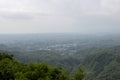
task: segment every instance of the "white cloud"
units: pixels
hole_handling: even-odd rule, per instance
[[[0,0],[0,12],[23,12],[40,13],[45,13],[54,14],[61,15],[59,14],[66,15],[77,15],[75,14],[80,15],[107,15],[105,14],[113,15],[118,13],[119,11],[120,13],[120,0]]]
[[[73,32],[77,31],[84,32],[89,32],[93,30],[95,30],[97,31],[105,29],[104,31],[106,31],[110,25],[111,29],[111,30],[116,26],[120,26],[119,22],[120,20],[120,0],[0,0],[0,32],[8,32],[12,33],[17,32]],[[118,30],[118,27],[115,28]],[[110,24],[113,23],[113,25]]]

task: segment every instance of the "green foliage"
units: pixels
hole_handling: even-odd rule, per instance
[[[0,54],[1,59],[0,62],[0,79],[3,80],[70,80],[69,77],[69,75],[61,68],[48,66],[47,64],[42,63],[38,63],[34,64],[32,63],[25,65],[21,63],[18,62],[12,58],[13,57],[7,54]],[[80,68],[78,72],[75,73],[78,73],[74,75],[81,76],[82,72],[83,73],[81,69]],[[82,80],[83,77],[82,76],[80,80]],[[77,80],[79,79],[75,79],[73,80]],[[80,75],[77,75],[78,74]]]
[[[1,53],[0,56],[1,56],[0,65],[0,78],[2,78],[2,80],[13,80],[14,78],[14,74],[17,72],[21,71],[23,69],[23,65],[14,60],[13,60],[12,56],[4,53]]]
[[[15,59],[25,64],[22,64],[18,62],[13,59],[12,55],[8,55],[4,53],[0,54],[0,79],[7,80],[11,79],[20,80],[32,80],[36,79],[41,80],[54,80],[58,79],[58,80],[62,79],[62,80],[70,78],[75,79],[81,79],[82,71],[79,71],[79,69],[75,72],[74,72],[78,66],[79,65],[84,67],[85,79],[86,80],[107,80],[105,79],[112,80],[118,80],[120,79],[119,74],[120,74],[119,70],[120,58],[120,35],[100,36],[101,34],[99,36],[93,35],[95,36],[90,36],[86,35],[82,36],[77,36],[73,38],[70,34],[69,38],[64,36],[64,37],[65,38],[56,36],[56,37],[49,36],[49,38],[45,38],[40,36],[34,37],[32,36],[34,35],[29,35],[30,38],[28,40],[28,35],[23,37],[18,37],[18,34],[15,40],[15,37],[12,37],[11,40],[5,40],[11,38],[8,35],[6,39],[4,39],[4,35],[3,38],[3,43],[0,41],[3,44],[0,44],[0,52],[9,52],[15,56]],[[63,69],[52,67],[51,66],[56,66],[62,67]],[[49,64],[50,66],[47,65],[39,62],[43,62]],[[33,62],[29,64],[28,65],[29,62]],[[33,63],[37,63],[38,64],[33,64]],[[65,72],[67,71],[68,73]],[[73,73],[72,75],[70,74]]]
[[[119,80],[120,78],[119,73],[120,75],[120,63],[116,62],[117,61],[113,61],[108,65],[104,68],[104,69],[99,75],[96,79],[99,80]]]
[[[13,55],[9,55],[5,53],[0,53],[0,60],[7,58],[11,60],[13,59]]]
[[[86,69],[86,79],[89,80],[116,80],[120,79],[120,77],[118,76],[120,73],[120,66],[119,68],[120,64],[120,54],[118,53],[113,53],[112,51],[102,50],[98,50],[94,52],[86,57],[84,61],[84,64],[83,64]]]
[[[80,66],[76,72],[74,72],[73,76],[73,80],[82,80],[84,78],[84,74],[82,68],[81,70]]]
[[[28,79],[27,79],[25,75],[21,72],[17,72],[17,74],[16,72],[14,78],[15,76],[15,80],[30,80]]]

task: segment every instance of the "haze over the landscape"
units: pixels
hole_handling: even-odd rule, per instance
[[[120,80],[120,0],[0,0],[0,80]]]
[[[120,0],[0,0],[0,33],[65,33],[63,32],[71,33],[69,32],[76,33],[118,33],[120,29]]]

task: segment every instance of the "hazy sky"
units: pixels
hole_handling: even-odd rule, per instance
[[[0,0],[0,33],[46,33],[53,32],[53,33],[57,32],[58,33],[69,32],[88,33],[102,33],[119,32],[120,30],[120,0]]]

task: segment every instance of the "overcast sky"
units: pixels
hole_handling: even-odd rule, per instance
[[[67,33],[71,32],[76,33],[104,33],[119,32],[120,30],[120,0],[0,0],[0,33],[62,33],[67,32]]]

